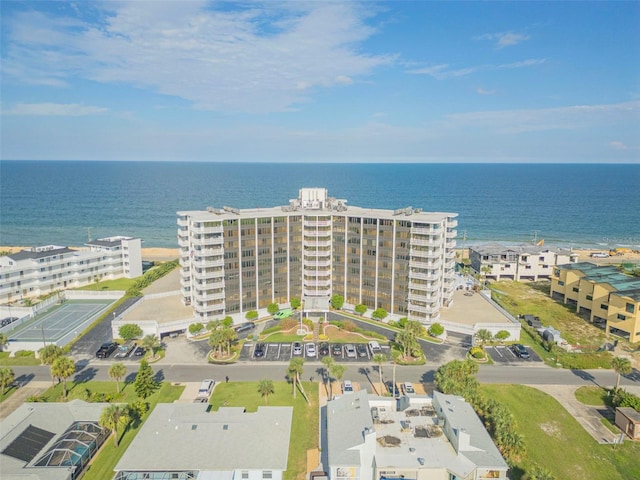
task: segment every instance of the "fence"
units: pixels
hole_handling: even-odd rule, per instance
[[[127,292],[114,290],[112,291],[100,291],[78,290],[68,290],[63,293],[65,299],[72,300],[79,300],[102,299],[116,300],[122,297]]]

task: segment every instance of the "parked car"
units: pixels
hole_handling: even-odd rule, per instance
[[[386,385],[388,390],[391,395],[396,397],[400,395],[400,393],[397,385],[390,381],[386,383]]]
[[[274,314],[274,318],[277,319],[282,319],[290,317],[293,313],[293,310],[290,308],[287,308],[280,310]]]
[[[329,348],[329,344],[325,342],[323,342],[319,344],[318,352],[319,350],[319,355],[324,356],[329,355],[330,350]]]
[[[382,353],[382,349],[380,345],[377,341],[370,341],[369,344],[369,348],[370,350],[372,355],[379,354],[377,353]]]
[[[239,333],[246,332],[244,331],[249,331],[255,328],[255,324],[252,322],[245,322],[236,328],[236,332]]]
[[[262,343],[258,343],[255,345],[254,352],[254,357],[259,358],[264,356],[265,352],[265,345]]]
[[[365,344],[360,343],[355,345],[356,349],[357,355],[359,357],[366,357],[368,356],[367,345]]]
[[[345,380],[344,382],[343,380],[342,389],[343,393],[353,393],[354,391],[354,389],[351,381],[347,380]]]
[[[313,343],[305,343],[305,356],[309,358],[315,358],[317,354],[316,347],[317,346]]]
[[[411,382],[404,382],[402,385],[402,389],[404,394],[408,396],[415,395],[415,390]]]
[[[356,358],[357,356],[356,350],[353,344],[346,344],[344,347],[346,357],[349,358]]]
[[[331,346],[331,352],[332,356],[340,356],[340,358],[343,354],[342,345],[340,344],[334,344],[332,345]]]
[[[144,347],[138,346],[134,351],[133,355],[138,357],[143,356],[145,355],[146,351],[146,350]]]
[[[129,342],[122,345],[121,345],[117,348],[117,352],[115,353],[114,358],[126,358],[131,354],[135,347],[135,343]]]
[[[98,350],[97,349],[96,356],[98,358],[107,358],[115,351],[118,346],[119,345],[115,342],[109,342],[102,344]]]
[[[303,347],[301,343],[299,342],[294,342],[292,345],[292,355],[302,355],[303,353]]]
[[[511,348],[513,352],[517,357],[525,359],[531,358],[528,351],[524,345],[520,344],[513,344]]]

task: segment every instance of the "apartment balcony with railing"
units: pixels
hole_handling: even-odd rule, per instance
[[[214,315],[218,314],[223,315],[225,307],[225,301],[219,302],[198,302],[194,309],[198,313],[204,313],[210,315]]]
[[[204,248],[199,245],[195,245],[195,252],[198,257],[207,257],[223,255],[224,253],[224,249],[222,245],[216,246],[208,246],[208,248]]]
[[[455,238],[457,235],[457,230],[453,229],[447,229],[447,230],[445,234],[447,239]]]
[[[439,275],[426,273],[413,270],[409,272],[409,279],[432,280],[437,280],[441,277]]]
[[[436,269],[441,267],[442,266],[442,262],[441,260],[437,260],[429,262],[424,262],[419,259],[412,257],[410,261],[410,265],[411,267],[427,269]]]
[[[433,304],[427,305],[426,306],[413,304],[414,303],[409,303],[408,305],[408,309],[409,313],[414,312],[418,312],[426,314],[430,314],[437,313],[439,310],[438,306]]]
[[[194,244],[207,247],[208,246],[219,246],[223,245],[224,239],[221,234],[217,236],[213,235],[208,236],[198,236],[192,237]]]
[[[193,278],[199,280],[203,280],[220,279],[224,278],[224,270],[219,269],[211,271],[203,270],[194,270],[192,274]]]
[[[458,226],[458,220],[455,218],[449,218],[447,221],[447,226],[450,228],[454,228]]]
[[[198,302],[208,301],[215,300],[224,300],[225,294],[223,290],[221,291],[196,290],[195,293],[196,293],[195,297]]]
[[[441,241],[438,239],[432,239],[424,238],[413,236],[410,241],[411,246],[418,246],[437,247],[441,245]]]
[[[408,300],[411,302],[417,302],[418,304],[423,303],[430,303],[437,300],[437,296],[435,295],[426,295],[421,293],[415,292],[410,292],[408,295]]]
[[[310,220],[305,218],[303,221],[305,228],[327,227],[331,227],[332,223],[330,219],[314,220]]]
[[[185,218],[178,218],[177,223],[177,225],[181,228],[185,228],[189,226],[189,220],[186,216]]]
[[[220,254],[219,258],[197,257],[193,262],[193,266],[197,268],[214,267],[224,267],[224,259]]]
[[[191,228],[191,232],[195,234],[203,235],[206,234],[222,234],[223,232],[223,228],[220,224],[220,226],[211,226],[207,227],[201,226],[194,226]]]
[[[437,259],[441,257],[443,253],[441,249],[436,249],[422,250],[414,248],[410,248],[410,256],[418,258]]]
[[[188,237],[182,236],[178,236],[178,243],[179,247],[183,247],[188,248],[190,244],[189,239]]]
[[[329,259],[316,257],[308,258],[305,255],[304,261],[305,269],[307,266],[322,267],[326,268],[331,267],[332,263],[330,257]]]
[[[332,283],[330,278],[324,279],[318,278],[313,280],[309,279],[304,279],[303,281],[303,285],[305,289],[318,288],[322,288],[329,287]]]
[[[441,234],[442,230],[440,227],[436,228],[434,227],[420,226],[415,225],[411,227],[411,233],[413,234],[428,235],[435,235],[439,236]]]
[[[196,281],[194,284],[194,288],[201,290],[203,290],[224,289],[225,284],[224,279],[215,279],[213,280],[208,280]]]
[[[313,237],[315,238],[312,240],[305,238],[303,242],[304,246],[325,247],[329,247],[333,244],[331,238],[325,239],[321,239]]]

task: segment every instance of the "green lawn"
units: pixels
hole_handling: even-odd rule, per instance
[[[0,366],[34,366],[42,364],[39,359],[35,358],[35,353],[31,351],[31,354],[27,356],[10,357],[10,352],[0,352]]]
[[[319,423],[318,394],[318,383],[303,382],[304,389],[312,404],[308,406],[299,391],[294,401],[292,394],[292,384],[282,381],[274,383],[275,394],[268,396],[268,406],[294,406],[290,444],[288,468],[284,475],[284,480],[304,480],[306,476],[306,457],[308,449],[318,448]],[[259,382],[219,383],[215,388],[210,402],[214,411],[223,405],[245,407],[247,411],[256,411],[258,406],[265,405],[265,401],[258,393]]]
[[[596,386],[582,386],[576,390],[575,395],[576,399],[585,405],[596,406],[612,406],[612,399],[610,395],[610,390]]]
[[[511,475],[512,480],[519,480],[533,461],[549,469],[558,480],[569,479],[592,480],[637,480],[640,476],[640,444],[627,441],[616,447],[609,445],[599,445],[569,413],[552,397],[534,388],[516,385],[482,385],[481,390],[487,397],[495,398],[509,408],[516,419],[519,431],[524,437],[527,448],[527,458],[520,463]]]
[[[98,284],[94,283],[78,288],[77,290],[104,291],[125,291],[134,284],[139,279],[143,277],[138,277],[136,278],[122,278],[111,280],[100,281]]]
[[[19,389],[18,388],[14,386],[9,386],[11,387],[6,387],[5,390],[4,395],[0,395],[0,403],[7,399],[10,396],[15,392]]]

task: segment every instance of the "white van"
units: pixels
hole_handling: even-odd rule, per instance
[[[208,379],[202,381],[198,391],[198,397],[202,397],[207,398],[209,397],[212,391],[214,384],[214,380]]]

